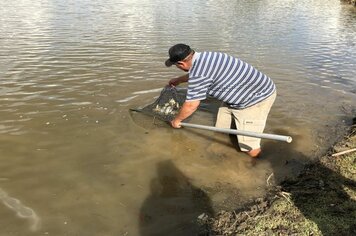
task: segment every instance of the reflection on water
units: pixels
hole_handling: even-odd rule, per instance
[[[4,205],[16,212],[16,213],[19,217],[28,219],[32,222],[31,223],[30,229],[33,231],[37,231],[39,229],[40,225],[40,219],[32,209],[24,205],[17,199],[9,196],[6,192],[1,189],[0,190],[0,199]]]
[[[277,170],[279,179],[291,175],[303,164],[325,149],[338,138],[351,117],[356,99],[355,63],[356,19],[354,9],[337,1],[257,1],[193,1],[167,2],[156,0],[132,1],[115,0],[93,1],[84,0],[80,1],[30,1],[1,1],[0,6],[0,153],[0,189],[6,190],[7,196],[15,196],[31,208],[42,220],[37,232],[56,235],[75,234],[96,235],[100,234],[131,235],[139,234],[139,214],[152,192],[150,187],[164,161],[169,160],[194,187],[206,193],[214,210],[238,206],[250,198],[262,195],[265,191],[267,177]],[[264,141],[265,157],[254,166],[243,154],[236,152],[227,136],[204,131],[174,130],[164,125],[146,127],[132,119],[128,110],[152,102],[170,78],[182,74],[177,70],[164,67],[168,47],[177,42],[186,42],[197,50],[218,50],[233,54],[248,62],[267,74],[275,81],[279,95],[271,112],[266,131],[270,133],[278,133],[292,135],[295,141],[290,145],[277,142]],[[1,234],[25,235],[31,233],[29,225],[0,203]],[[214,123],[214,114],[200,111],[190,121],[210,126]],[[187,196],[183,188],[180,196]],[[177,213],[177,220],[184,216]]]

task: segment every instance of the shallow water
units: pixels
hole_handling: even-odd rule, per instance
[[[336,140],[355,113],[356,89],[356,13],[355,9],[338,1],[207,1],[189,1],[167,2],[156,0],[132,1],[115,0],[95,1],[81,0],[23,1],[1,1],[0,6],[0,213],[0,235],[145,235],[172,232],[177,235],[192,234],[195,227],[192,221],[202,213],[237,207],[250,199],[264,194],[268,178],[272,173],[277,181],[297,173],[303,165],[325,150]],[[189,43],[196,51],[211,50],[223,51],[237,56],[269,75],[277,84],[278,96],[269,118],[265,132],[291,135],[294,139],[292,144],[263,140],[264,157],[255,164],[243,154],[236,152],[228,136],[190,129],[174,130],[162,124],[154,124],[150,118],[130,114],[129,108],[134,108],[153,102],[169,79],[182,73],[176,69],[163,67],[168,48],[178,42]],[[199,112],[189,121],[213,126],[215,117],[212,112]]]

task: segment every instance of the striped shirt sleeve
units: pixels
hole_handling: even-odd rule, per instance
[[[209,88],[211,84],[211,79],[203,77],[190,77],[189,80],[187,93],[186,97],[186,101],[203,100],[207,98],[207,93]]]

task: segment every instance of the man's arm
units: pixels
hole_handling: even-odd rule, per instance
[[[181,124],[180,126],[181,121],[182,121],[187,118],[196,111],[200,103],[199,99],[194,101],[188,101],[184,102],[182,107],[178,114],[171,122],[172,127],[177,128],[181,128]]]
[[[171,86],[175,86],[179,85],[179,84],[184,82],[188,82],[189,76],[189,74],[185,74],[185,75],[175,78],[174,78],[169,81],[169,85]]]

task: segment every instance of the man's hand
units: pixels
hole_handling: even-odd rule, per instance
[[[181,121],[177,119],[175,119],[170,122],[172,127],[175,128],[181,128],[181,123],[180,125]]]
[[[181,121],[182,121],[189,117],[198,107],[200,103],[199,99],[195,101],[188,101],[184,102],[181,109],[176,117],[170,122],[172,127],[175,128],[181,128]]]

